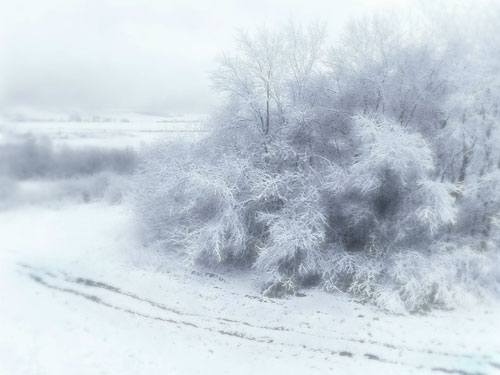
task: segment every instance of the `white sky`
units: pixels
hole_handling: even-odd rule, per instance
[[[214,102],[215,95],[210,88],[208,76],[214,65],[214,61],[219,52],[230,50],[236,29],[254,30],[264,25],[271,27],[284,23],[291,19],[299,22],[322,21],[327,23],[330,35],[338,33],[344,23],[352,17],[382,7],[403,6],[407,0],[276,0],[272,1],[256,0],[233,1],[227,0],[27,0],[0,0],[0,106],[7,108],[22,106],[64,110],[82,109],[87,110],[119,109],[160,112],[206,112]]]

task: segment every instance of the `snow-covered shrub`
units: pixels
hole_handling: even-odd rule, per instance
[[[343,193],[332,207],[330,215],[330,230],[335,232],[342,240],[344,248],[350,251],[388,252],[395,251],[401,246],[406,247],[418,240],[421,244],[445,225],[454,223],[455,219],[454,199],[451,197],[448,185],[434,179],[434,164],[432,151],[423,137],[418,133],[412,133],[404,129],[399,123],[384,119],[371,119],[364,117],[355,117],[353,137],[357,137],[360,145],[353,162],[347,169]]]
[[[248,254],[245,252],[249,237],[245,221],[245,212],[242,200],[246,184],[244,175],[246,168],[244,160],[226,157],[209,163],[201,158],[195,158],[186,150],[181,147],[161,145],[146,158],[137,176],[135,202],[137,210],[145,224],[149,237],[154,240],[161,240],[166,247],[173,249],[180,248],[188,254],[190,260],[210,264],[244,261]]]
[[[315,26],[305,30],[292,25],[277,33],[262,32],[253,37],[241,34],[234,55],[222,57],[220,67],[213,77],[215,86],[225,97],[225,103],[210,120],[213,133],[197,145],[185,146],[168,144],[156,147],[145,156],[135,178],[133,202],[149,240],[160,242],[165,249],[179,251],[191,261],[210,266],[235,265],[251,268],[260,276],[262,292],[277,297],[316,284],[332,292],[346,292],[395,312],[416,311],[436,306],[450,308],[482,296],[499,295],[500,197],[500,154],[493,144],[500,142],[499,112],[491,97],[498,91],[483,92],[485,106],[480,96],[462,103],[459,94],[473,91],[469,81],[459,83],[462,63],[472,55],[446,41],[448,36],[391,25],[388,19],[379,18],[353,24],[330,54],[326,55],[323,29]],[[497,64],[494,59],[487,62],[477,55],[484,64]]]
[[[0,174],[9,176],[16,179],[23,180],[36,178],[41,179],[51,179],[87,176],[104,172],[113,172],[119,174],[129,174],[133,172],[137,162],[136,154],[131,148],[115,149],[110,149],[99,147],[75,147],[63,146],[57,147],[47,138],[29,134],[18,137],[21,139],[12,142],[0,144]]]
[[[496,292],[490,288],[498,283],[498,271],[495,266],[499,260],[497,254],[486,254],[475,251],[466,246],[458,248],[446,244],[438,245],[429,253],[418,251],[400,252],[392,259],[387,271],[387,284],[396,290],[401,303],[407,310],[412,311],[428,308],[432,306],[441,306],[449,309],[461,304],[469,304],[482,297],[489,297],[491,292]]]
[[[326,234],[326,219],[322,205],[320,192],[315,183],[310,176],[299,173],[279,176],[284,180],[276,181],[278,177],[270,178],[276,184],[285,184],[286,191],[279,198],[281,203],[279,208],[269,212],[268,210],[259,212],[258,220],[263,223],[266,229],[266,237],[255,264],[256,268],[271,275],[271,279],[267,281],[265,293],[271,295],[280,294],[287,291],[292,292],[299,286],[313,282],[318,278],[321,267],[322,257],[321,250],[325,244]]]
[[[471,305],[477,301],[496,297],[500,291],[500,275],[498,271],[499,252],[485,253],[476,251],[465,245],[458,247],[454,244],[438,243],[431,249],[402,250],[395,253],[382,256],[374,254],[339,252],[332,258],[324,276],[326,290],[333,292],[347,292],[365,301],[372,301],[381,308],[399,313],[422,311],[435,307],[450,309],[460,305]]]

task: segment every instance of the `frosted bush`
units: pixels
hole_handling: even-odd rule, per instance
[[[375,258],[359,254],[339,253],[332,259],[325,273],[325,289],[332,292],[347,292],[365,301],[372,301],[380,307],[390,311],[400,313],[421,311],[436,307],[450,309],[458,306],[469,305],[498,296],[500,281],[498,270],[498,254],[487,254],[478,252],[465,245],[458,248],[448,244],[441,244],[431,252],[416,250],[400,251],[388,256]]]
[[[383,17],[351,25],[339,43],[326,54],[324,29],[320,27],[301,28],[291,25],[278,33],[262,32],[253,36],[239,35],[236,54],[223,56],[213,78],[215,87],[224,95],[225,102],[207,125],[213,129],[211,135],[194,146],[166,144],[150,150],[143,159],[134,182],[133,203],[148,240],[160,243],[167,250],[182,253],[190,262],[215,267],[221,265],[251,268],[258,276],[263,293],[278,297],[317,285],[331,292],[347,293],[397,313],[412,312],[436,307],[447,308],[499,295],[500,152],[493,146],[500,143],[499,112],[490,97],[500,98],[500,89],[479,89],[468,79],[461,81],[467,64],[480,62],[491,67],[480,72],[498,85],[498,77],[494,73],[499,61],[457,46],[452,36],[426,29],[408,30]],[[475,100],[461,101],[462,94],[473,91]]]
[[[145,223],[148,237],[157,240],[164,241],[164,246],[174,249],[180,248],[188,254],[190,261],[198,261],[209,264],[243,261],[247,255],[245,251],[248,240],[248,230],[244,224],[245,214],[241,200],[243,194],[245,165],[242,160],[222,158],[215,164],[195,163],[184,149],[180,148],[165,153],[165,146],[152,151],[140,169],[136,183],[136,195],[134,201],[138,212]]]
[[[133,172],[137,162],[136,153],[130,148],[116,149],[110,149],[98,147],[81,147],[73,148],[66,146],[56,147],[47,137],[38,137],[28,134],[19,137],[15,142],[0,144],[0,175],[5,175],[20,180],[35,179],[55,179],[88,176],[100,173],[113,172],[117,174],[129,174]]]

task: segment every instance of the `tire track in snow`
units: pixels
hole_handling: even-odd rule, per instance
[[[369,360],[373,360],[392,365],[410,367],[421,370],[425,369],[436,372],[466,375],[487,375],[481,372],[470,372],[460,369],[453,369],[442,367],[423,368],[424,366],[393,360],[369,353],[355,353],[345,350],[333,350],[323,347],[312,347],[308,345],[287,343],[276,341],[276,337],[272,338],[266,335],[254,336],[240,330],[235,330],[234,324],[255,330],[276,331],[293,335],[305,335],[315,337],[319,339],[346,341],[360,345],[367,344],[380,346],[401,352],[415,352],[432,356],[444,356],[458,359],[462,358],[479,359],[470,355],[438,352],[401,347],[392,344],[378,342],[374,340],[365,340],[340,337],[331,337],[319,335],[313,333],[300,331],[280,326],[261,326],[238,320],[187,313],[143,297],[103,282],[81,277],[73,277],[62,271],[57,272],[63,275],[63,280],[52,272],[36,268],[26,264],[18,264],[28,271],[28,276],[37,283],[50,289],[71,294],[112,309],[140,317],[177,325],[178,327],[185,326],[256,342],[281,346],[318,353],[353,358],[361,358]],[[206,323],[215,323],[224,326],[219,328],[205,326],[182,319],[173,319],[141,312],[130,308],[116,305],[106,301],[100,297],[72,288],[56,285],[46,280],[42,274],[54,281],[64,281],[77,286],[82,286],[87,289],[95,289],[123,296],[149,305],[155,309],[176,315],[181,318],[195,318],[200,319]],[[483,363],[495,367],[488,357],[482,357]],[[229,322],[231,326],[231,330],[226,329]]]

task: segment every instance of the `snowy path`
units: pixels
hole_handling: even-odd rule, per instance
[[[385,314],[371,307],[352,302],[346,297],[329,295],[317,290],[306,291],[306,297],[275,300],[261,297],[250,282],[231,274],[217,275],[203,271],[189,271],[173,258],[159,257],[147,251],[139,252],[140,245],[135,242],[129,215],[122,207],[95,203],[55,208],[33,208],[22,211],[5,211],[0,213],[0,237],[3,243],[0,255],[0,293],[3,303],[0,312],[0,374],[231,374],[235,373],[346,374],[500,374],[500,308],[496,305],[457,312],[438,312],[425,316],[397,316]]]

